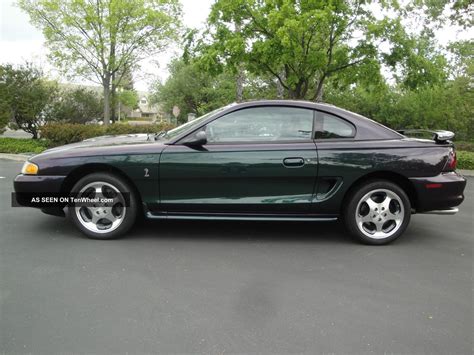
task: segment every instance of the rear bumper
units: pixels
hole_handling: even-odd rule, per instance
[[[466,184],[466,179],[461,175],[455,172],[448,172],[446,173],[442,173],[436,176],[432,177],[410,178],[416,192],[416,212],[420,213],[438,210],[448,210],[461,204],[464,199],[464,191]]]

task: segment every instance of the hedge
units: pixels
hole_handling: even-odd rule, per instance
[[[459,169],[463,169],[474,170],[474,152],[464,151],[456,151],[457,157],[457,168]]]
[[[173,128],[174,126],[167,124],[139,125],[131,125],[118,123],[106,126],[96,125],[66,124],[62,123],[53,123],[43,126],[40,130],[40,134],[41,138],[45,139],[55,146],[78,142],[82,140],[99,136],[110,135],[149,133],[155,133]]]
[[[27,138],[23,139],[19,138],[14,138],[0,137],[0,153],[9,153],[13,154],[26,153],[39,153],[46,149],[49,145],[49,142],[42,140],[35,140]]]
[[[468,141],[455,141],[454,144],[456,148],[456,150],[472,152],[474,152],[474,142]]]

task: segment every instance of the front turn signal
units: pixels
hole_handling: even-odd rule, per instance
[[[28,161],[26,161],[23,166],[21,172],[22,174],[27,175],[35,175],[37,174],[39,169],[37,165]]]

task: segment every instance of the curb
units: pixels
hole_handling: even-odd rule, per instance
[[[467,170],[459,169],[455,171],[459,172],[458,173],[464,176],[474,177],[474,170]]]
[[[27,160],[31,155],[21,154],[14,154],[4,153],[0,153],[0,159],[10,160],[17,161],[21,161],[23,162]]]
[[[16,154],[0,153],[0,159],[10,160],[17,161],[25,161],[34,154]],[[474,177],[474,170],[470,170],[458,169],[457,170],[458,173],[464,176]]]

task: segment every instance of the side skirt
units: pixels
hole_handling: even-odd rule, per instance
[[[254,221],[322,221],[320,222],[335,221],[339,218],[332,216],[299,215],[262,215],[228,214],[195,214],[173,213],[155,213],[147,212],[146,217],[150,219],[164,219],[187,220],[231,220]]]

